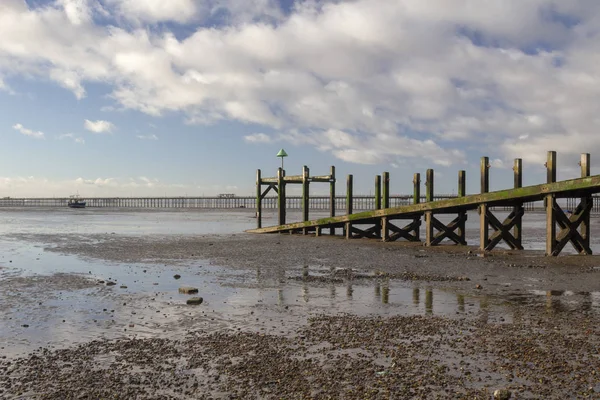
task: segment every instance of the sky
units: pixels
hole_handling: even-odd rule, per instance
[[[221,193],[254,196],[256,169],[261,169],[263,177],[275,176],[280,161],[275,154],[283,147],[289,155],[284,161],[287,175],[297,175],[306,164],[314,175],[327,175],[331,165],[336,165],[339,193],[344,193],[346,174],[353,174],[355,194],[372,194],[375,175],[390,171],[392,194],[412,193],[412,175],[434,168],[436,193],[456,193],[458,170],[467,171],[467,193],[478,193],[480,157],[489,156],[492,191],[511,187],[513,159],[523,158],[524,185],[544,183],[546,151],[558,151],[558,180],[578,177],[580,153],[591,153],[593,175],[600,172],[600,99],[600,2],[593,0],[169,0],[0,0],[0,197],[63,197],[78,193],[83,196],[207,196]],[[313,184],[313,193],[328,193],[327,184]]]

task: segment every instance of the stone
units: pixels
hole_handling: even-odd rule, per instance
[[[122,289],[126,289],[129,288],[125,285],[121,285],[120,288]]]
[[[482,289],[482,285],[478,284],[476,285],[476,289]]]
[[[116,282],[111,281],[107,281],[109,282],[106,282],[106,286],[112,286],[116,285]]]
[[[507,400],[511,398],[512,393],[507,389],[497,389],[499,390],[495,390],[493,395],[495,400]]]
[[[189,305],[198,305],[202,304],[203,300],[203,298],[201,297],[191,297],[193,298],[189,298],[186,303]]]
[[[176,274],[172,277],[177,280],[181,278],[181,275],[177,274]]]
[[[179,293],[186,294],[194,294],[198,293],[198,289],[193,287],[180,287],[179,289]]]

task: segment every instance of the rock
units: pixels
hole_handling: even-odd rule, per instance
[[[189,305],[198,305],[202,304],[203,300],[203,298],[201,297],[191,297],[193,298],[189,298],[186,303]]]
[[[476,285],[476,289],[482,289],[482,285],[478,284]]]
[[[116,282],[108,281],[107,283],[106,281],[106,286],[112,286],[116,285]]]
[[[509,390],[505,389],[499,389],[495,391],[493,395],[495,400],[509,400],[512,394]]]
[[[186,294],[194,294],[198,293],[198,289],[193,287],[180,287],[179,289],[179,293]]]
[[[181,278],[181,275],[177,274],[176,273],[173,277],[175,280],[176,278],[176,280]]]
[[[125,285],[121,285],[120,288],[122,289],[126,289],[129,288]]]

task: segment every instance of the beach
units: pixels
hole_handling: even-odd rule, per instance
[[[75,212],[11,210],[0,214],[2,257],[0,261],[0,398],[78,399],[83,398],[213,399],[246,398],[442,399],[539,398],[600,398],[600,265],[596,256],[543,257],[543,215],[532,216],[525,229],[526,251],[520,252],[500,248],[484,256],[475,245],[427,248],[418,243],[394,242],[295,235],[255,235],[242,232],[253,225],[252,210],[229,212],[176,212],[85,210]],[[475,244],[476,213],[468,226],[469,244]],[[178,292],[181,287],[197,287],[198,294],[188,295]],[[598,247],[596,220],[592,220],[593,249]],[[202,305],[186,305],[189,297],[202,297]]]

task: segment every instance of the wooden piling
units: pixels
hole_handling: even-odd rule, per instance
[[[582,221],[580,225],[580,234],[584,242],[589,249],[590,243],[590,212],[588,211],[584,217],[583,215]],[[581,176],[583,178],[591,176],[590,159],[590,153],[583,153],[580,158]],[[593,204],[593,197],[589,195],[581,198],[582,205],[591,207]]]
[[[307,166],[303,166],[302,179],[302,203],[303,217],[303,221],[309,221],[309,203],[310,199],[309,194],[309,169]],[[302,231],[305,236],[309,232],[305,227]]]
[[[481,251],[485,251],[486,247],[488,246],[489,240],[489,233],[488,228],[489,222],[488,207],[486,203],[480,204],[478,209],[480,217],[480,245],[479,247]],[[489,157],[482,157],[480,165],[480,193],[484,194],[489,192]]]
[[[457,228],[457,234],[462,241],[466,243],[466,223],[467,215],[466,211],[459,211],[458,215],[460,221]],[[458,174],[458,197],[464,197],[466,194],[466,171],[460,170]]]
[[[425,212],[426,238],[425,245],[429,246],[433,243],[434,237],[434,217],[432,211]],[[429,202],[433,201],[434,193],[434,169],[428,169],[426,173],[426,180],[425,184],[426,190],[426,201]]]
[[[347,177],[346,200],[346,214],[348,215],[352,214],[353,210],[353,175],[350,173]],[[346,239],[352,238],[352,226],[351,222],[346,222],[344,230],[345,230],[345,235]]]
[[[336,213],[336,207],[335,186],[336,182],[335,173],[335,166],[331,166],[330,173],[330,198],[329,202],[330,208],[330,217],[335,217]],[[335,235],[335,229],[334,227],[330,227],[330,235]]]
[[[413,204],[419,204],[421,195],[420,194],[420,188],[421,183],[420,178],[420,173],[416,173],[414,174],[413,183]]]
[[[426,201],[429,202],[433,201],[434,193],[434,170],[432,169],[428,169],[426,173],[426,184],[425,182],[426,190]]]
[[[556,244],[556,221],[555,198],[555,194],[549,194],[545,197],[546,217],[546,255],[552,255],[554,252]],[[554,183],[556,180],[556,151],[549,151],[547,154],[546,170],[547,168],[547,183]]]
[[[514,171],[514,188],[522,188],[522,159],[518,158],[514,160],[513,173]],[[522,247],[522,218],[519,218],[515,224],[513,228],[513,235],[517,244]],[[524,212],[523,203],[518,203],[513,209],[514,215],[520,215]]]
[[[256,179],[256,211],[257,227],[258,229],[262,228],[262,191],[261,170],[259,169],[257,170]]]
[[[390,207],[390,183],[389,172],[383,172],[383,202],[382,207],[385,209]]]
[[[381,209],[381,179],[381,175],[377,175],[375,178],[375,209]]]
[[[421,190],[420,192],[421,186],[420,173],[415,173],[413,177],[413,204],[419,204],[421,199]],[[414,231],[414,235],[419,242],[420,238],[420,233],[421,217],[420,216],[413,218]]]
[[[285,182],[284,180],[285,172],[282,168],[278,168],[277,174],[278,196],[278,225],[285,225],[286,215],[286,209],[285,186]]]
[[[390,207],[390,183],[389,172],[385,171],[382,175],[383,184],[382,193],[382,203],[381,208],[385,209]],[[389,219],[386,217],[382,217],[380,220],[381,229],[380,234],[382,241],[386,242],[389,241],[390,236],[389,223]]]

